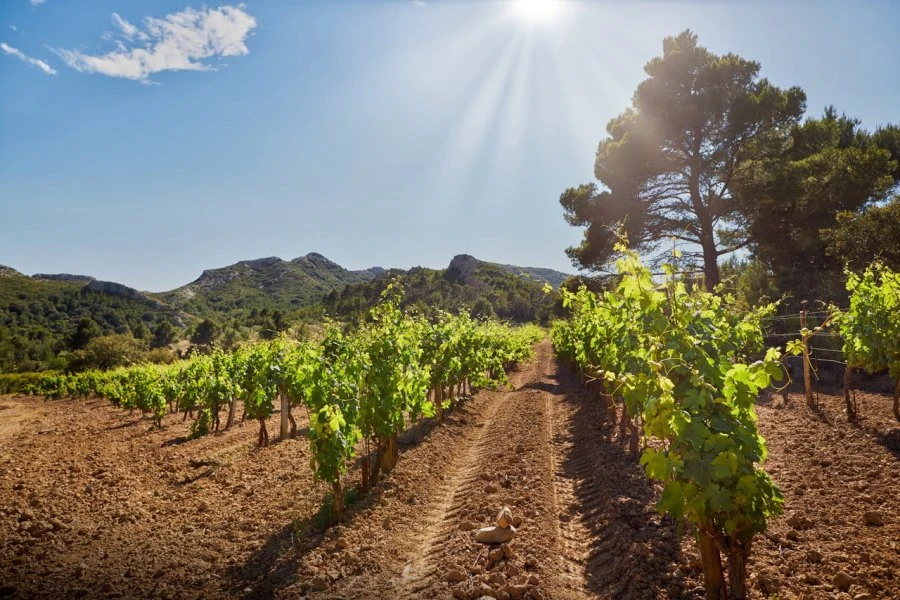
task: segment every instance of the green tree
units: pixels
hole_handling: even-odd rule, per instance
[[[83,317],[77,323],[74,331],[71,336],[69,343],[69,347],[74,350],[84,349],[91,339],[98,337],[103,333],[96,321],[89,317]]]
[[[218,337],[220,333],[220,329],[217,323],[211,319],[207,318],[197,325],[190,339],[191,343],[199,346],[210,347]]]
[[[146,348],[144,343],[127,334],[113,334],[95,338],[89,341],[84,349],[73,351],[69,366],[72,370],[100,369],[104,370],[135,363],[142,360]]]
[[[721,265],[721,273],[724,292],[734,294],[736,309],[746,311],[778,299],[781,294],[775,284],[774,277],[765,264],[757,259],[741,260],[733,257]]]
[[[861,213],[843,212],[838,214],[836,227],[821,231],[827,254],[854,271],[860,271],[876,259],[896,272],[900,272],[900,197],[896,197],[889,203],[882,206],[874,206]]]
[[[719,282],[718,258],[748,245],[743,219],[732,195],[732,179],[742,161],[764,154],[781,141],[785,129],[797,122],[805,108],[805,94],[798,87],[782,90],[759,76],[760,64],[732,54],[717,55],[697,44],[697,36],[689,30],[663,41],[663,56],[652,59],[644,68],[648,78],[637,87],[630,108],[607,124],[608,137],[601,141],[596,154],[595,177],[599,181],[566,190],[559,198],[569,224],[587,228],[581,245],[566,250],[575,265],[596,269],[606,265],[616,254],[617,230],[623,230],[632,246],[643,251],[659,250],[661,244],[673,237],[691,245],[685,256],[702,265],[708,289]]]
[[[148,328],[143,321],[139,320],[134,320],[130,326],[131,334],[137,339],[147,340],[150,336],[150,332]]]
[[[150,348],[161,348],[167,346],[175,341],[177,337],[177,331],[170,321],[164,320],[159,323],[153,330],[153,336],[150,342]]]
[[[857,213],[887,196],[895,182],[892,172],[897,168],[890,150],[876,145],[873,135],[859,127],[859,121],[837,113],[833,107],[828,107],[822,118],[811,119],[793,127],[779,152],[744,163],[734,179],[735,195],[747,220],[755,254],[772,270],[777,285],[782,291],[791,292],[795,299],[821,299],[843,302],[847,293],[841,284],[843,266],[839,260],[828,255],[820,230],[835,227],[838,213],[846,211]],[[891,136],[883,135],[888,142]]]

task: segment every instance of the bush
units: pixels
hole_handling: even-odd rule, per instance
[[[171,350],[167,348],[155,348],[146,353],[145,361],[157,364],[171,364],[178,360],[177,355]]]
[[[69,362],[69,368],[74,371],[93,369],[106,370],[139,362],[144,358],[146,350],[146,343],[126,334],[113,334],[99,337],[92,339],[83,350],[74,351]]]

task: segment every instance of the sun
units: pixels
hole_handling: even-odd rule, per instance
[[[557,13],[560,4],[560,0],[515,0],[515,9],[518,14],[529,21],[536,22],[549,20]]]

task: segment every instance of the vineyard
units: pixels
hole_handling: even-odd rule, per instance
[[[804,360],[804,346],[824,334],[838,335],[853,366],[876,371],[897,364],[888,342],[897,278],[881,266],[849,279],[850,309],[829,311],[781,351],[763,346],[776,306],[738,311],[731,298],[697,290],[672,273],[660,280],[623,248],[618,284],[603,293],[560,291],[572,316],[552,328],[553,349],[540,330],[450,315],[430,320],[401,312],[390,289],[358,330],[328,324],[319,336],[299,343],[282,339],[194,357],[181,363],[15,380],[34,396],[4,396],[0,413],[0,449],[3,547],[2,572],[12,574],[2,593],[21,598],[55,589],[74,597],[140,594],[167,597],[281,597],[628,598],[893,597],[898,593],[897,430],[890,398],[852,391],[852,415],[842,393],[820,394],[813,408],[787,386],[788,358]],[[522,523],[506,554],[492,559],[472,535],[506,504]]]
[[[321,340],[293,344],[284,340],[250,346],[230,354],[219,351],[173,366],[136,366],[104,372],[90,371],[73,375],[59,374],[40,378],[22,390],[51,400],[70,395],[105,398],[119,408],[149,416],[161,428],[166,414],[183,413],[182,421],[192,416],[189,438],[193,439],[235,426],[237,404],[242,406],[241,424],[246,420],[259,423],[258,447],[269,445],[267,422],[280,402],[280,440],[297,435],[297,423],[291,410],[302,407],[308,414],[311,467],[317,479],[331,484],[333,520],[343,521],[344,497],[343,478],[362,441],[364,449],[360,490],[364,494],[382,473],[390,473],[398,457],[397,436],[424,416],[441,420],[443,411],[452,405],[453,399],[476,388],[506,383],[506,370],[531,355],[533,344],[543,335],[538,327],[529,326],[513,329],[495,322],[476,322],[467,316],[446,315],[433,322],[404,315],[392,300],[402,292],[390,287],[383,295],[383,301],[372,310],[370,325],[347,335],[336,324],[327,327]],[[222,425],[222,411],[228,413]]]
[[[823,10],[792,2],[607,2],[548,0],[187,3],[119,2],[116,9],[34,0],[4,3],[0,73],[9,90],[2,102],[0,268],[0,598],[223,600],[900,600],[900,141],[898,65],[900,2],[835,2]]]

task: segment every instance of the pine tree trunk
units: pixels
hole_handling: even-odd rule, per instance
[[[697,219],[699,227],[699,241],[703,253],[705,286],[708,292],[713,292],[715,287],[720,281],[719,270],[717,262],[718,254],[716,246],[713,219],[709,209],[704,203],[700,189],[700,142],[698,138],[695,142],[695,150],[692,160],[688,184],[692,207]]]
[[[708,292],[714,292],[715,287],[720,283],[720,279],[719,268],[717,262],[717,250],[710,234],[709,240],[704,239],[702,244],[704,259],[704,275],[705,285]]]
[[[707,600],[725,600],[726,596],[726,590],[724,581],[720,554],[714,537],[701,529],[697,536],[697,540],[701,555],[702,564],[703,568]]]

